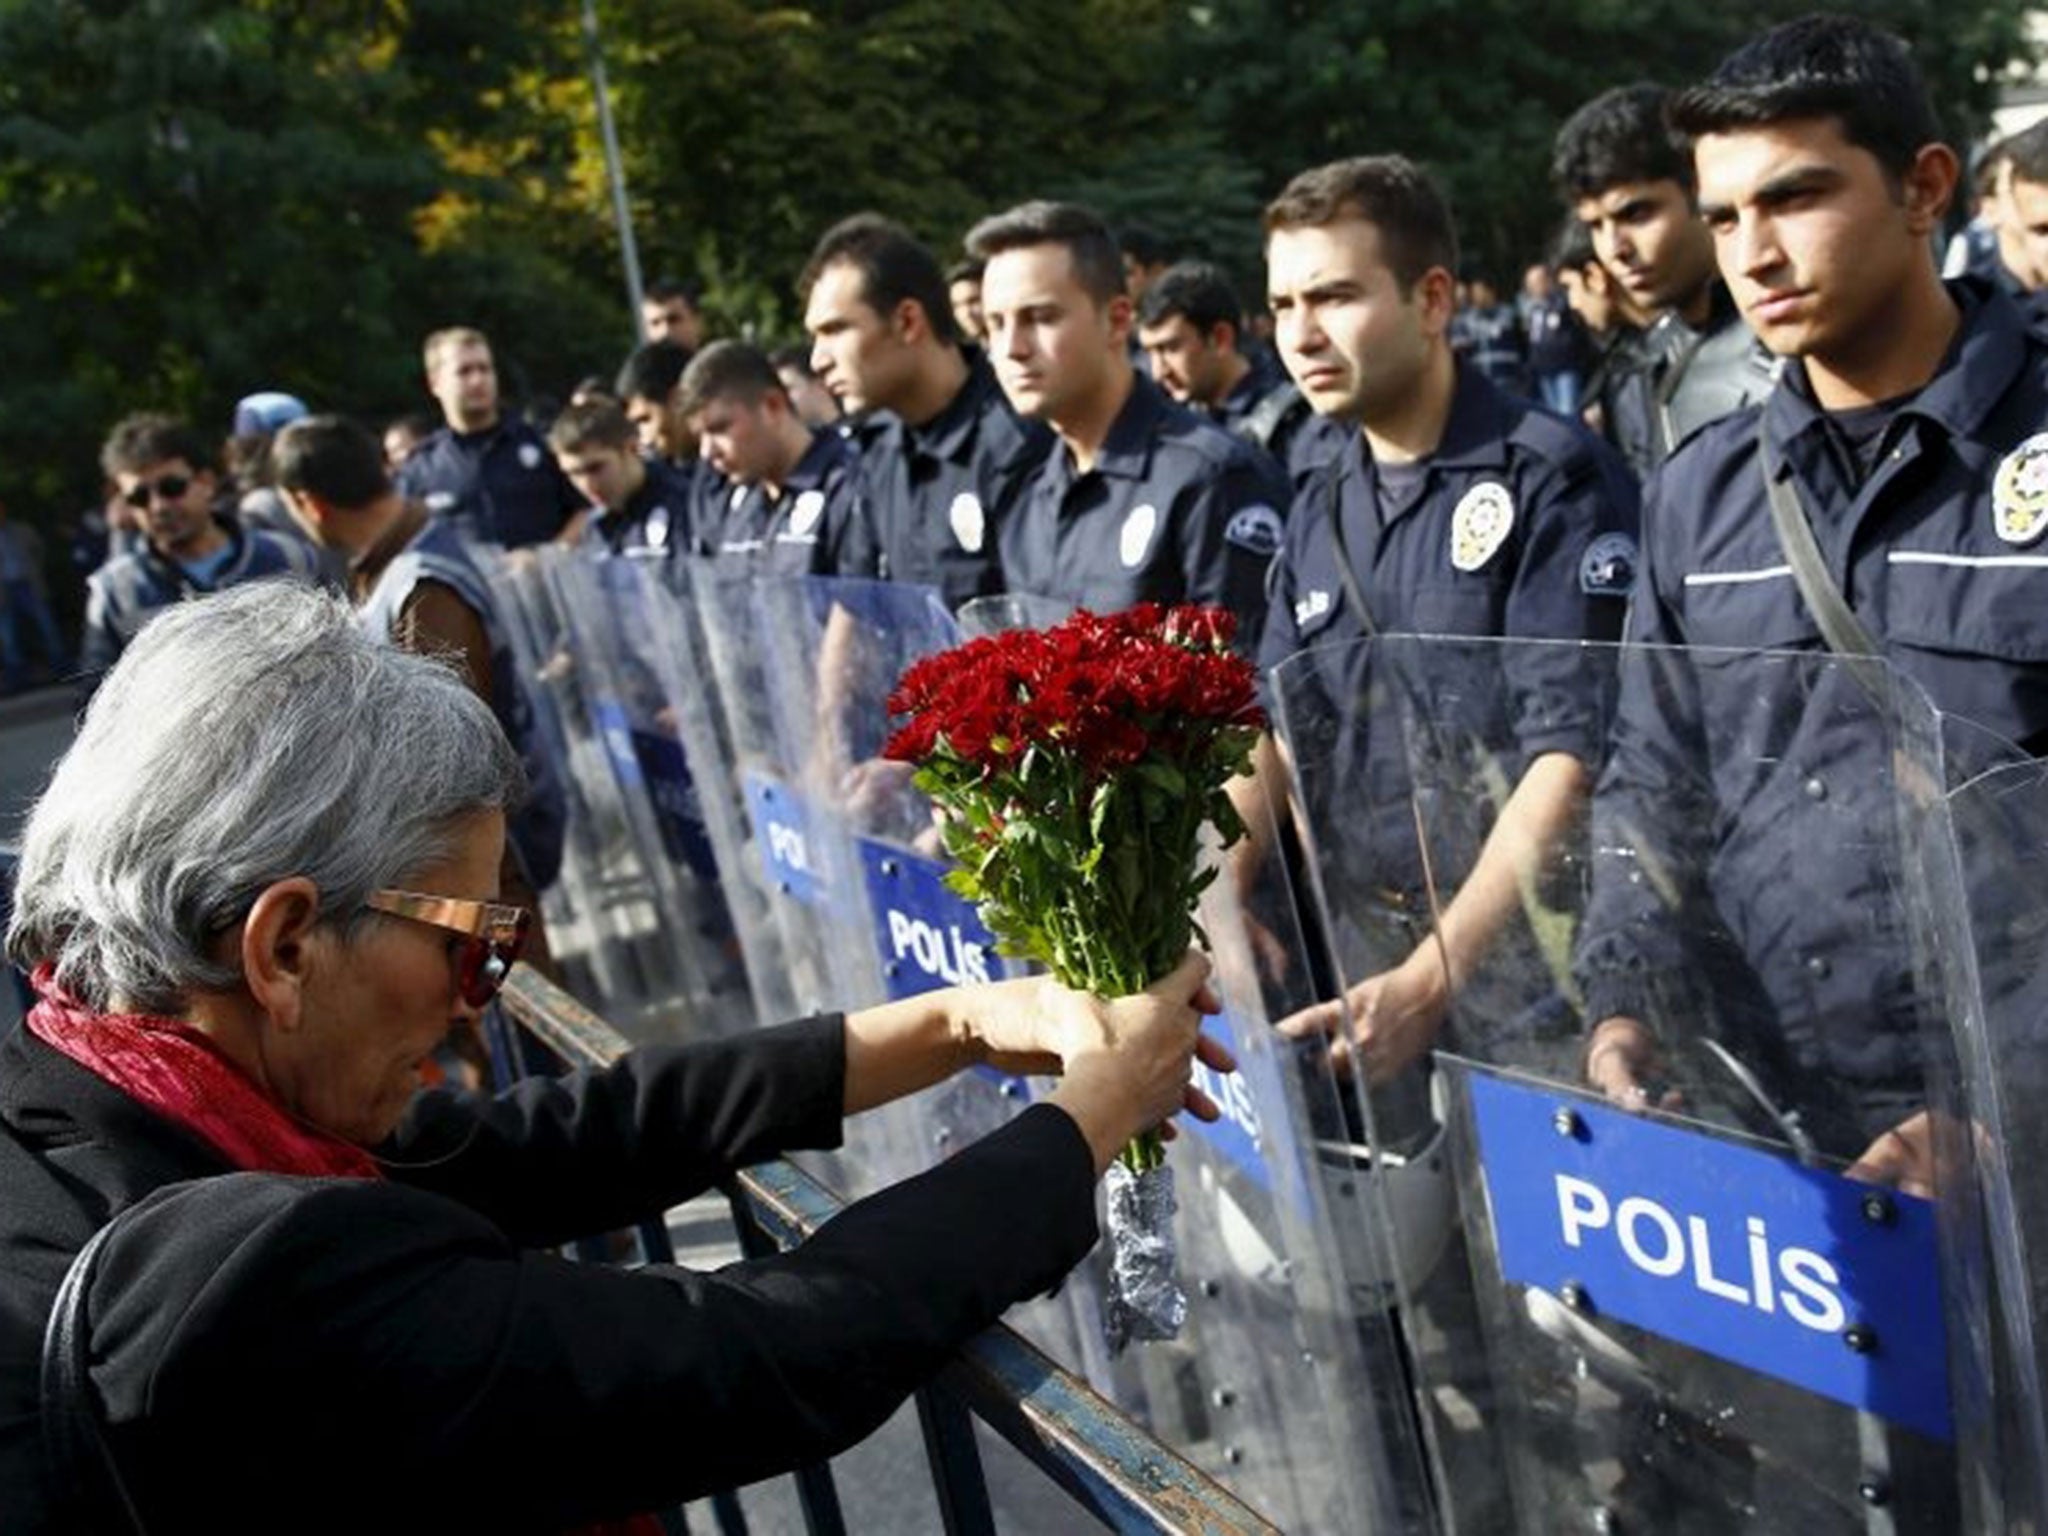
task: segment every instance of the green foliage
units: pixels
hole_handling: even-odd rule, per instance
[[[0,494],[37,522],[91,498],[98,438],[121,412],[159,405],[221,427],[241,392],[282,386],[316,403],[372,414],[419,406],[417,341],[432,326],[468,320],[493,334],[509,379],[556,396],[581,372],[610,371],[631,341],[578,9],[570,0],[0,0],[0,455]],[[1682,81],[1757,26],[1808,8],[1801,0],[1379,0],[1367,7],[1280,0],[1175,5],[1167,0],[604,0],[600,16],[645,271],[698,278],[715,325],[777,340],[797,331],[796,276],[815,236],[833,219],[866,207],[892,212],[948,254],[976,218],[1032,195],[1075,196],[1227,263],[1256,292],[1259,206],[1296,169],[1339,154],[1396,148],[1433,164],[1451,185],[1469,251],[1505,269],[1536,253],[1558,214],[1546,177],[1550,137],[1565,114],[1599,89],[1635,76]],[[1874,0],[1863,7],[1913,40],[1959,136],[1984,123],[2001,70],[2025,53],[2019,0]]]

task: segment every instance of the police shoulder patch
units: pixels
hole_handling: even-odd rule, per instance
[[[1635,539],[1625,532],[1609,531],[1593,539],[1583,555],[1580,570],[1580,585],[1585,594],[1594,596],[1628,597],[1632,591],[1638,566],[1638,551]]]
[[[1994,529],[2000,539],[2009,544],[2026,545],[2035,542],[2048,528],[2048,433],[2037,433],[2024,441],[2001,460],[1995,473],[1992,490]]]
[[[1515,513],[1513,500],[1506,486],[1497,481],[1488,480],[1475,483],[1464,493],[1453,510],[1451,530],[1451,558],[1453,566],[1460,571],[1475,572],[1483,568],[1501,548],[1512,530]]]
[[[1226,539],[1232,544],[1254,554],[1270,556],[1280,547],[1283,529],[1280,514],[1271,505],[1257,504],[1242,508],[1232,515],[1226,527]]]
[[[979,554],[984,546],[986,530],[985,512],[979,498],[973,492],[962,492],[954,498],[949,509],[949,525],[961,548],[971,554]]]

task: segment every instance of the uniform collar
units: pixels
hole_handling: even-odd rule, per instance
[[[1956,336],[1935,375],[1899,414],[1926,418],[1952,437],[1969,437],[1978,429],[2019,374],[2027,352],[2027,318],[2004,291],[1980,277],[1950,279],[1946,286],[1962,312]],[[1821,430],[1825,413],[1814,398],[1802,360],[1789,359],[1765,407],[1772,439],[1788,444],[1809,432]]]
[[[848,449],[845,440],[830,428],[812,428],[810,444],[781,487],[784,494],[821,488],[826,478]]]
[[[1654,345],[1669,347],[1676,350],[1695,340],[1714,336],[1739,319],[1739,312],[1726,282],[1716,276],[1709,284],[1710,308],[1704,324],[1696,329],[1675,309],[1665,311],[1652,322],[1647,333]]]
[[[1503,468],[1508,464],[1507,439],[1509,428],[1506,397],[1480,370],[1461,361],[1456,364],[1456,383],[1444,431],[1434,452],[1427,457],[1431,469],[1444,468],[1469,469]]]
[[[906,441],[915,451],[927,456],[963,462],[970,456],[974,441],[974,428],[987,405],[991,393],[999,388],[992,368],[981,349],[964,345],[960,350],[968,371],[961,387],[939,414],[920,427],[903,424]]]
[[[1249,367],[1243,376],[1218,404],[1215,413],[1220,420],[1233,421],[1251,413],[1266,396],[1282,381],[1278,371],[1264,355],[1248,358]]]
[[[1173,406],[1162,390],[1145,374],[1133,371],[1132,390],[1117,415],[1097,455],[1093,468],[1104,475],[1141,481],[1149,473],[1151,457],[1161,423]]]

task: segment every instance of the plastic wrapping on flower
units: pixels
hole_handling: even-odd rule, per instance
[[[1178,1279],[1173,1225],[1176,1208],[1172,1167],[1161,1164],[1136,1173],[1120,1161],[1112,1163],[1106,1175],[1106,1226],[1111,1242],[1111,1263],[1105,1301],[1104,1335],[1112,1356],[1121,1354],[1130,1342],[1168,1340],[1177,1336],[1186,1319],[1187,1301]]]

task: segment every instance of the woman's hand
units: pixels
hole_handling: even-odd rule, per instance
[[[1209,962],[1192,951],[1173,972],[1139,994],[1107,1002],[1054,986],[1060,996],[1044,998],[1046,1027],[1054,1037],[1064,1073],[1050,1100],[1074,1119],[1088,1141],[1100,1174],[1131,1139],[1156,1127],[1171,1136],[1170,1116],[1184,1109],[1203,1121],[1219,1119],[1221,1109],[1192,1082],[1194,1060],[1216,1071],[1234,1071],[1236,1063],[1227,1050],[1198,1031],[1201,1016],[1220,1011],[1220,1001],[1208,984]]]

